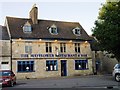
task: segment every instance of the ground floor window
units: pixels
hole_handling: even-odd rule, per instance
[[[75,60],[75,70],[83,70],[88,69],[88,60]]]
[[[47,60],[46,63],[46,71],[57,71],[58,69],[57,60]]]
[[[18,70],[16,71],[21,72],[30,72],[34,71],[34,61],[19,61],[17,62]]]

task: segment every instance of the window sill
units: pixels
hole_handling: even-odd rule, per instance
[[[85,68],[87,69],[74,69],[77,70],[89,70],[89,68]]]
[[[59,70],[47,70],[45,71],[49,72],[52,71],[50,72],[57,71]]]
[[[17,71],[17,73],[29,73],[34,72],[36,71]]]

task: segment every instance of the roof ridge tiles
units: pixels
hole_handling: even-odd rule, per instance
[[[68,23],[78,23],[79,25],[79,22],[75,22],[65,21],[54,20],[50,19],[37,19],[40,21],[48,21],[55,22]],[[18,19],[29,20],[31,19],[29,18],[24,18],[16,17],[6,16],[6,18]]]

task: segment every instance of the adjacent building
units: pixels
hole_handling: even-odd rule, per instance
[[[11,62],[10,66],[18,78],[35,78],[52,77],[71,76],[93,74],[92,57],[90,45],[91,39],[84,29],[83,28],[78,22],[68,22],[60,21],[46,20],[38,19],[38,8],[35,6],[33,6],[29,14],[29,18],[24,18],[8,17],[7,15],[5,22],[5,26],[8,33],[10,46],[8,46],[9,50],[11,53],[9,58],[11,58]]]
[[[5,69],[3,70],[11,69],[11,49],[10,46],[11,48],[10,41],[10,40],[6,27],[2,26],[0,26],[0,69]]]

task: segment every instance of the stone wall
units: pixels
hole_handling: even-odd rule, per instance
[[[10,40],[1,40],[0,43],[0,47],[1,51],[0,49],[0,55],[3,56],[10,56],[11,55],[10,46]]]
[[[0,68],[3,69],[11,69],[11,51],[10,40],[1,40],[0,43],[0,66],[1,64]],[[8,64],[7,65],[7,63],[8,63]],[[3,65],[4,65],[4,66],[3,67]]]
[[[115,58],[111,58],[110,55],[111,54],[107,54],[101,51],[97,51],[96,54],[94,50],[92,53],[93,63],[93,67],[95,72],[96,70],[96,61],[100,62],[99,63],[97,72],[99,73],[108,74],[112,74],[113,69],[114,65],[118,63],[116,59]]]
[[[13,57],[12,64],[13,67],[12,68],[18,79],[19,78],[36,78],[53,77],[61,77],[61,60],[66,60],[67,62],[67,76],[85,75],[91,74],[93,73],[92,66],[91,51],[89,42],[88,44],[84,46],[84,42],[81,42],[80,46],[81,52],[80,54],[87,54],[87,57],[71,57],[73,58],[65,57],[21,57],[21,54],[26,54],[25,51],[25,45],[31,45],[32,47],[32,54],[46,54],[46,46],[45,42],[52,42],[52,53],[47,53],[49,54],[53,54],[53,55],[57,54],[56,46],[58,48],[60,47],[60,42],[66,43],[66,52],[62,54],[75,54],[74,47],[74,43],[76,42],[62,41],[56,41],[58,42],[54,41],[30,41],[14,40],[12,44],[12,59]],[[26,61],[28,60],[34,60],[34,72],[17,72],[17,61]],[[75,60],[85,60],[87,59],[88,61],[88,68],[90,69],[84,70],[75,70]],[[58,62],[58,70],[56,71],[46,71],[46,60],[57,60]],[[58,49],[59,53],[60,55],[60,52]]]
[[[21,79],[30,78],[38,78],[53,77],[61,77],[61,62],[60,64],[61,60],[58,60],[58,71],[46,71],[46,60],[42,59],[43,60],[34,60],[35,62],[35,66],[34,64],[35,71],[33,72],[17,72],[17,61],[15,60],[12,61],[13,66],[13,70],[15,73],[17,77],[17,78]],[[66,58],[67,62],[67,76],[77,76],[86,75],[93,74],[91,66],[92,62],[92,60],[89,60],[89,69],[87,70],[75,70],[74,64],[74,60],[70,59],[72,60],[67,60]]]

